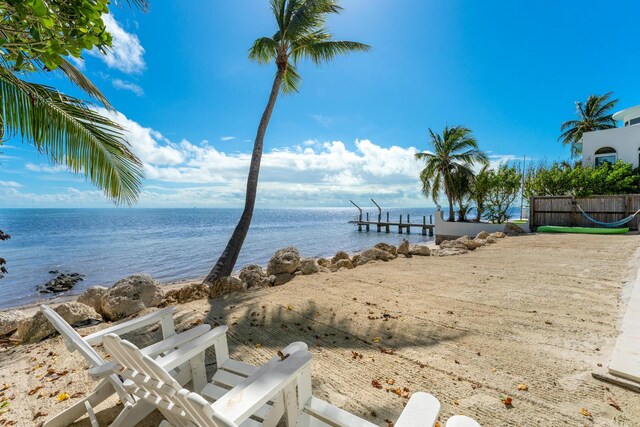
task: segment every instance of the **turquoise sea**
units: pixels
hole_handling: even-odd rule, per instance
[[[61,273],[78,272],[86,277],[70,292],[77,293],[92,285],[110,285],[122,277],[137,273],[147,273],[163,283],[181,280],[201,278],[208,273],[227,242],[241,213],[241,209],[0,209],[0,229],[11,235],[11,239],[0,243],[0,256],[6,259],[9,272],[0,282],[0,309],[27,304],[51,296],[37,292],[36,287],[55,277],[48,271],[57,270]],[[398,244],[403,237],[415,242],[432,241],[432,237],[421,236],[417,231],[410,235],[399,236],[394,228],[390,234],[374,232],[359,233],[356,226],[347,223],[358,215],[355,208],[289,208],[283,209],[256,209],[250,231],[236,266],[238,270],[246,264],[255,263],[265,265],[276,250],[289,245],[297,246],[304,257],[331,256],[339,250],[354,252],[382,241]],[[400,214],[411,214],[411,222],[418,222],[434,213],[434,209],[415,209],[389,209],[391,218],[397,220]],[[367,208],[372,219],[377,216],[376,208]]]

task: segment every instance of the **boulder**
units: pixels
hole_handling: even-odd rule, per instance
[[[300,266],[300,270],[301,274],[305,275],[309,275],[317,273],[320,271],[320,267],[315,259],[311,258],[306,258],[301,260]]]
[[[331,261],[325,258],[319,258],[317,261],[318,265],[322,267],[328,268],[331,264]]]
[[[73,288],[78,282],[83,280],[83,276],[78,273],[73,273],[69,274],[60,274],[56,277],[45,284],[38,287],[38,291],[41,293],[58,293],[67,291]]]
[[[273,283],[273,286],[279,286],[283,285],[292,280],[295,276],[295,274],[289,273],[278,273],[280,274],[275,274],[275,279]]]
[[[461,248],[447,248],[443,249],[439,249],[431,251],[431,255],[440,257],[449,256],[460,255],[468,253],[468,250]]]
[[[472,239],[467,235],[463,235],[465,236],[462,236],[455,240],[462,242],[464,242]]]
[[[439,247],[441,248],[439,249],[456,249],[454,248],[467,250],[467,247],[465,243],[469,241],[462,242],[457,240],[448,240],[440,243]]]
[[[489,233],[485,231],[482,231],[476,235],[476,239],[486,239],[489,235]]]
[[[23,312],[19,310],[11,310],[7,311],[0,312],[0,336],[4,336],[9,334],[17,330],[19,324],[26,319],[27,319],[27,315]]]
[[[408,258],[412,256],[410,252],[410,245],[408,241],[409,240],[404,239],[403,240],[397,249],[397,254],[399,255],[403,255]]]
[[[119,320],[130,315],[138,312],[150,307],[157,307],[163,302],[164,296],[159,283],[147,275],[133,275],[120,280],[113,285],[101,298],[101,305],[103,316],[110,320]]]
[[[272,285],[266,273],[259,265],[252,264],[246,266],[241,269],[239,276],[239,280],[246,283],[246,288],[261,287],[268,287]]]
[[[211,285],[210,289],[209,298],[217,298],[224,295],[236,292],[241,292],[247,289],[246,288],[247,284],[240,279],[235,277],[230,276],[218,279]]]
[[[186,285],[179,288],[168,291],[164,296],[165,304],[172,304],[179,303],[181,304],[197,300],[208,298],[210,292],[210,288],[208,285],[201,283],[191,283],[193,284]]]
[[[351,257],[351,261],[354,266],[358,265],[358,259],[360,258],[360,254],[354,254],[352,258]]]
[[[340,251],[336,253],[336,254],[331,260],[331,264],[336,264],[341,260],[350,260],[350,259],[349,255],[345,252],[344,251]]]
[[[77,298],[77,302],[84,304],[91,307],[100,314],[102,314],[102,305],[101,300],[103,296],[107,293],[109,289],[103,286],[93,286],[89,288]]]
[[[473,240],[478,246],[478,247],[485,246],[487,244],[487,240],[485,239],[479,239],[477,238]]]
[[[494,237],[492,236],[488,236],[490,237],[487,237],[486,242],[490,244],[496,243],[497,241],[498,240]]]
[[[353,269],[354,267],[353,263],[348,259],[340,259],[335,265],[337,268],[338,269],[342,268],[349,269]]]
[[[358,258],[356,264],[356,266],[364,265],[371,261],[381,260],[386,262],[396,258],[396,256],[387,251],[374,247],[375,248],[368,249],[362,252]]]
[[[385,251],[393,255],[393,258],[397,257],[397,248],[393,245],[382,242],[375,245],[375,248]]]
[[[473,240],[469,238],[469,239],[462,241],[460,241],[465,248],[472,251],[476,249],[481,246],[483,246],[475,239],[473,239]]]
[[[509,222],[507,222],[505,226],[504,233],[507,235],[515,235],[524,234],[525,232],[524,230],[517,225]]]
[[[506,236],[507,235],[503,232],[499,232],[501,231],[492,233],[491,234],[490,236],[496,238],[496,239],[505,238]]]
[[[292,274],[298,269],[301,259],[299,251],[294,247],[287,247],[277,251],[268,263],[267,271],[267,275],[276,275],[285,273]]]
[[[431,254],[431,249],[426,245],[422,245],[412,244],[409,249],[409,253],[412,255],[419,256],[430,256]]]
[[[39,311],[32,317],[19,324],[15,337],[24,344],[33,343],[38,342],[56,333],[54,328],[41,311]],[[73,327],[85,326],[102,322],[101,316],[91,307],[77,302],[67,302],[62,304],[54,309],[63,319]]]

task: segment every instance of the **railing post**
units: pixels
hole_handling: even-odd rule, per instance
[[[398,234],[403,234],[402,225],[402,214],[401,214],[399,219]]]

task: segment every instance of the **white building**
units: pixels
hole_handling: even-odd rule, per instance
[[[584,133],[582,141],[582,148],[583,166],[597,166],[606,161],[614,163],[618,160],[631,164],[635,168],[640,167],[640,106],[636,106],[621,111],[614,114],[612,118],[623,122],[624,126],[617,128],[599,131]]]

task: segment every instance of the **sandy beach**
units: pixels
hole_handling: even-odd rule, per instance
[[[590,373],[607,365],[624,307],[623,288],[636,274],[639,259],[638,236],[530,235],[506,238],[465,255],[445,257],[416,257],[365,265],[352,270],[298,277],[284,286],[255,290],[214,300],[201,300],[179,306],[175,321],[181,330],[203,321],[213,325],[228,324],[232,357],[259,365],[291,341],[307,341],[313,354],[314,394],[380,425],[397,418],[407,400],[385,389],[398,387],[433,393],[442,403],[441,421],[456,413],[472,416],[484,426],[629,426],[640,425],[640,395],[593,379]],[[74,403],[93,387],[80,357],[67,351],[59,336],[39,344],[15,347],[6,343],[0,352],[0,387],[9,404],[0,418],[0,425],[35,426]],[[96,409],[104,426],[118,411],[113,398]],[[157,327],[142,335],[127,337],[141,346],[157,338]],[[512,407],[505,407],[499,396],[512,396]],[[72,397],[60,403],[56,397],[65,391]],[[157,415],[139,425],[158,425]],[[105,325],[80,330],[83,335]],[[86,418],[75,425],[88,425]],[[377,380],[383,388],[372,386]]]

